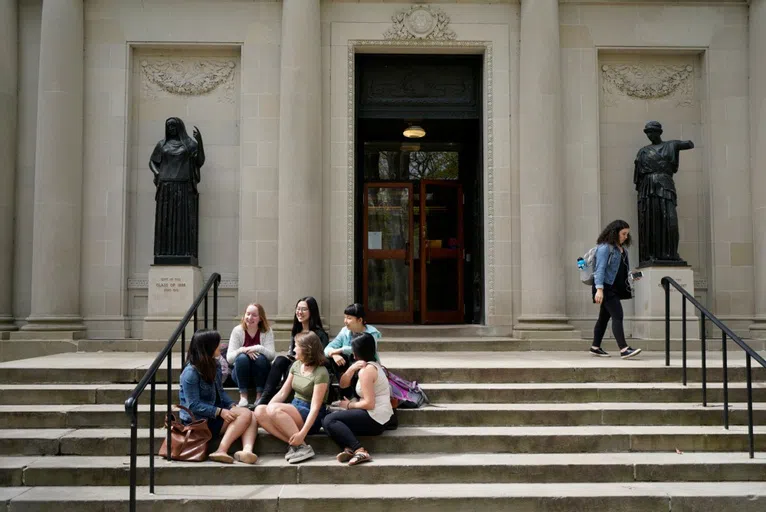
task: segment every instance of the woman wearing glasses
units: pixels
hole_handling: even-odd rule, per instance
[[[285,356],[278,356],[274,359],[261,396],[254,405],[267,405],[281,387],[282,382],[286,379],[291,366],[295,361],[295,336],[304,333],[313,332],[318,336],[323,348],[329,344],[329,338],[323,327],[319,311],[318,303],[314,297],[308,296],[300,299],[296,304],[293,325],[291,332],[291,342],[288,352]]]

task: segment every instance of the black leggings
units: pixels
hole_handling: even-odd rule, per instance
[[[325,417],[322,424],[325,431],[338,445],[341,450],[348,448],[355,451],[363,446],[355,436],[376,436],[382,434],[385,430],[385,425],[380,424],[372,418],[366,410],[360,409],[354,409],[350,410],[344,410],[332,413]]]
[[[605,290],[603,300],[600,306],[599,316],[594,328],[594,335],[593,346],[600,347],[610,319],[612,320],[612,331],[618,345],[621,350],[627,347],[623,326],[623,309],[619,297],[615,294]]]
[[[279,390],[283,381],[286,377],[290,368],[294,361],[287,357],[281,355],[276,357],[272,363],[271,368],[267,377],[260,403],[267,404]]]

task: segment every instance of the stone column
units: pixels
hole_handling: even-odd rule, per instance
[[[750,327],[754,337],[766,339],[766,186],[766,63],[763,58],[766,53],[766,0],[751,0],[749,22],[749,58],[750,76],[749,83],[750,105],[751,163],[752,213],[753,236],[754,289],[755,323]]]
[[[302,296],[311,295],[321,298],[322,246],[322,203],[321,104],[322,79],[321,70],[320,0],[284,0],[282,11],[280,91],[280,114],[278,171],[279,175],[278,266],[278,316],[292,318],[295,302]]]
[[[561,331],[569,331],[565,336],[573,335],[572,327],[567,323],[562,249],[564,245],[563,201],[561,159],[561,79],[558,0],[521,0],[520,53],[520,188],[521,260],[521,312],[516,329],[518,335],[551,337],[551,331],[559,331],[554,337],[562,337]]]
[[[75,332],[84,330],[80,313],[80,266],[82,213],[83,119],[84,31],[83,0],[43,0],[40,47],[34,200],[34,227],[33,241],[31,313],[22,331],[44,331]]]
[[[14,182],[16,162],[16,139],[18,63],[18,23],[17,0],[0,0],[0,154],[4,157],[0,165],[0,201],[0,277],[0,338],[3,331],[16,330],[13,321],[12,302],[14,227]]]

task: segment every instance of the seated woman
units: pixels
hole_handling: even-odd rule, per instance
[[[352,341],[353,339],[363,333],[367,333],[371,335],[376,343],[381,337],[381,333],[373,326],[366,323],[364,307],[360,303],[355,303],[348,306],[344,311],[344,327],[333,340],[325,347],[324,354],[331,361],[332,369],[338,379],[339,379],[350,362],[353,362]],[[376,349],[374,360],[379,361]]]
[[[329,340],[322,323],[317,302],[314,297],[308,296],[299,300],[296,305],[291,335],[291,342],[288,352],[285,356],[277,356],[273,362],[265,384],[263,393],[255,405],[267,405],[275,395],[286,378],[291,366],[296,361],[295,350],[295,339],[298,334],[303,333],[314,332],[318,337],[322,347],[327,346]]]
[[[248,407],[248,390],[253,386],[256,390],[256,401],[261,395],[271,368],[271,362],[275,357],[274,333],[270,328],[263,306],[254,303],[247,306],[239,325],[232,330],[227,350],[226,360],[232,366],[232,378],[239,388],[240,398],[238,406],[243,407]]]
[[[312,458],[315,451],[304,441],[307,435],[317,433],[321,427],[323,419],[327,411],[325,404],[329,390],[329,373],[323,365],[324,360],[321,343],[318,336],[312,332],[298,334],[295,338],[295,363],[290,367],[287,379],[278,394],[266,405],[256,406],[255,414],[260,426],[279,439],[289,444],[286,460],[293,464]],[[295,396],[291,403],[283,403],[294,390]]]
[[[346,410],[334,412],[325,417],[323,423],[324,430],[338,445],[343,451],[335,457],[340,463],[347,462],[352,465],[368,462],[373,459],[355,436],[373,436],[382,434],[386,428],[386,424],[394,415],[390,400],[390,388],[386,373],[376,359],[376,341],[370,333],[365,333],[353,339],[352,348],[356,362],[350,365],[339,380],[341,388],[349,387],[354,376],[358,374],[355,392],[361,399],[350,401],[344,398],[339,404],[341,408]]]
[[[220,354],[220,335],[217,331],[199,330],[191,338],[187,358],[187,363],[180,376],[180,404],[190,409],[197,419],[206,418],[214,439],[224,434],[216,451],[209,455],[210,460],[225,463],[231,463],[235,460],[254,465],[258,458],[253,452],[257,426],[253,413],[246,408],[234,407],[234,403],[223,390],[221,371],[216,359]],[[233,442],[241,437],[244,450],[236,452],[233,458],[227,453]],[[192,420],[183,409],[179,414],[183,423],[188,423]]]

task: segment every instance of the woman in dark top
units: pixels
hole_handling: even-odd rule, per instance
[[[642,349],[632,349],[626,342],[623,326],[623,309],[620,301],[632,298],[630,279],[630,267],[627,249],[631,242],[629,225],[624,220],[615,220],[607,226],[597,239],[597,247],[595,261],[594,283],[592,288],[593,302],[600,305],[599,316],[594,328],[594,338],[590,353],[595,356],[602,357],[609,357],[608,353],[600,347],[610,318],[612,322],[612,330],[620,350],[620,355],[624,360],[640,353]]]
[[[291,332],[291,343],[287,354],[283,356],[277,356],[273,362],[262,395],[254,405],[266,405],[281,388],[282,383],[287,376],[290,368],[295,361],[295,336],[301,333],[314,332],[319,338],[323,349],[329,344],[329,338],[323,327],[317,302],[314,297],[308,296],[300,299],[296,304],[293,325]]]

